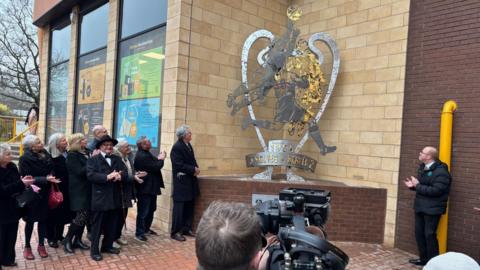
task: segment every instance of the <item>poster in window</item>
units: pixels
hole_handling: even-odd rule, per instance
[[[77,86],[77,104],[87,104],[103,102],[104,98],[105,84],[105,67],[106,69],[105,60],[105,50],[101,50],[101,51],[90,54],[86,56],[81,57],[79,61],[79,72]]]
[[[150,98],[146,99],[126,100],[119,101],[117,112],[117,118],[116,135],[118,139],[126,139],[130,145],[135,145],[137,139],[141,136],[146,136],[151,141],[153,149],[157,147],[159,143],[158,137],[159,133],[160,117],[160,98]]]
[[[91,104],[83,104],[77,105],[77,115],[75,121],[75,132],[79,132],[87,135],[88,139],[93,139],[93,135],[91,131],[94,125],[103,125],[103,113],[104,103],[93,103]]]
[[[120,66],[118,81],[119,88],[117,92],[120,100],[157,97],[161,95],[164,58],[164,44],[163,32],[156,30],[152,33],[148,33],[122,43],[120,51]]]

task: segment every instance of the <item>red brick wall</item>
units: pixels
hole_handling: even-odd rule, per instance
[[[450,200],[450,212],[448,242],[448,250],[463,252],[480,261],[480,214],[474,212],[473,207],[480,205],[480,146],[479,142],[480,132],[480,16],[480,1],[432,0],[411,1],[404,103],[398,198],[398,211],[396,233],[396,247],[413,252],[417,251],[413,230],[413,193],[403,187],[402,179],[415,173],[418,162],[418,153],[424,145],[438,146],[441,110],[444,102],[451,98],[457,102],[458,109],[454,116],[452,166],[451,171],[453,178]]]
[[[213,178],[203,178],[199,179],[201,194],[196,203],[194,223],[197,224],[204,210],[208,207],[209,203],[215,200],[231,201],[242,202],[251,204],[252,198],[252,193],[259,194],[273,194],[278,195],[279,191],[285,188],[301,188],[330,190],[332,195],[331,206],[331,213],[327,225],[327,231],[329,240],[352,241],[375,243],[383,243],[386,206],[386,189],[364,188],[339,185],[334,185],[322,182],[291,183],[275,181],[270,182],[258,181],[250,181],[236,180],[232,178],[211,177]]]

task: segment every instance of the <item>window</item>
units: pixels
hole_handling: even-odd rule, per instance
[[[61,23],[51,27],[51,31],[50,35],[51,39],[51,47],[49,59],[48,84],[47,99],[46,133],[46,139],[52,134],[58,132],[65,133],[66,129],[67,102],[68,84],[68,69],[70,53],[70,37],[71,29],[69,20],[65,19]]]
[[[160,147],[161,123],[161,100],[163,81],[163,70],[165,54],[165,26],[167,1],[139,0],[123,0],[122,13],[121,34],[123,38],[119,43],[116,89],[116,111],[114,133],[117,138],[126,139],[134,150],[136,141],[140,136],[146,136],[152,143],[152,149],[155,153]]]
[[[80,25],[80,43],[77,73],[76,90],[76,99],[74,132],[80,132],[84,134],[92,140],[93,136],[91,131],[93,126],[99,124],[103,124],[104,97],[105,87],[106,57],[106,49],[108,34],[108,13],[109,5],[107,3],[81,16]]]
[[[167,18],[167,4],[168,0],[124,0],[122,10],[122,24],[121,37],[124,38],[140,32],[150,28],[154,27],[166,22]]]

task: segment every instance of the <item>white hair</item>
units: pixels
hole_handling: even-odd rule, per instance
[[[128,146],[129,144],[127,140],[122,138],[120,138],[119,140],[118,138],[118,142],[117,144],[114,148],[117,150],[118,150],[122,147],[124,146]]]
[[[65,138],[65,135],[62,133],[54,133],[49,137],[48,144],[48,148],[47,146],[48,151],[52,157],[53,158],[55,158],[61,155],[62,153],[57,147],[57,145],[61,139]]]
[[[182,125],[176,129],[176,135],[178,139],[183,139],[187,133],[189,130],[190,132],[190,126],[184,124]]]
[[[9,144],[7,143],[1,143],[0,146],[0,159],[1,161],[4,157],[5,153],[7,153],[11,151],[11,148]]]
[[[95,137],[97,136],[98,131],[105,129],[106,130],[102,125],[96,125],[92,128],[92,132]]]
[[[37,139],[40,139],[35,135],[30,134],[26,136],[25,137],[22,141],[22,144],[25,149],[30,149],[33,144],[34,144]]]

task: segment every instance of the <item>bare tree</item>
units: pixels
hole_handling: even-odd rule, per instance
[[[33,4],[33,0],[2,0],[0,4],[0,96],[22,102],[34,103],[39,104],[40,75],[39,64],[39,48],[37,42],[37,28],[32,24]]]

